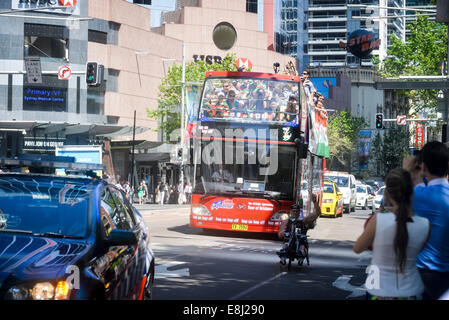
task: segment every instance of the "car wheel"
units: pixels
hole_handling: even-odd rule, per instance
[[[153,294],[153,293],[154,273],[152,273],[149,278],[147,278],[143,294],[143,300],[152,300]]]
[[[367,202],[366,200],[363,206],[363,210],[367,210]]]
[[[337,211],[338,207],[336,205],[334,212],[333,218],[337,218]]]

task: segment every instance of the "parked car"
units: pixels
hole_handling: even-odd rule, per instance
[[[360,207],[365,210],[369,208],[368,207],[372,209],[373,205],[373,201],[374,197],[371,192],[370,187],[366,185],[357,185],[356,190],[357,199],[356,204],[357,207]]]
[[[104,181],[78,177],[66,177],[47,175],[25,174],[0,174],[0,215],[3,222],[0,229],[0,299],[23,300],[120,299],[151,299],[154,274],[154,256],[150,246],[148,229],[140,213],[127,201],[124,193],[120,190]]]
[[[343,195],[335,183],[326,181],[325,180],[323,188],[323,195],[321,207],[321,215],[332,215],[335,219],[338,215],[342,216],[343,210]]]
[[[377,191],[375,196],[374,198],[372,210],[373,213],[377,211],[380,207],[382,202],[383,202],[383,198],[385,187],[386,186],[383,186]]]

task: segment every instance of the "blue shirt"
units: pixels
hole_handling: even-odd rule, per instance
[[[449,184],[447,179],[441,178],[429,181],[428,185],[422,184],[415,186],[414,191],[413,212],[418,216],[424,217],[429,220],[431,227],[431,235],[424,248],[417,257],[417,267],[430,270],[442,272],[449,272]]]

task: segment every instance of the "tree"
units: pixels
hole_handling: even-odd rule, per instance
[[[373,62],[382,77],[415,76],[428,76],[441,74],[440,64],[447,59],[448,38],[447,33],[447,25],[430,21],[426,16],[420,16],[413,22],[407,26],[410,32],[405,43],[393,34],[390,36],[391,48],[387,50],[387,57],[384,61],[380,61],[378,57],[373,57]],[[398,90],[400,94],[404,94],[409,100],[413,102],[413,113],[424,111],[436,115],[437,97],[438,90]],[[404,110],[407,112],[411,110]]]
[[[158,101],[158,107],[155,111],[147,109],[147,115],[151,118],[159,120],[159,125],[156,131],[162,131],[167,137],[175,130],[180,128],[180,114],[182,79],[182,65],[174,64],[169,69],[166,77],[164,78],[159,86]],[[236,71],[236,67],[235,62],[236,58],[236,54],[227,54],[221,63],[208,64],[203,61],[191,62],[185,64],[185,82],[197,82],[199,85],[203,83],[207,71],[216,71],[220,70],[229,71]]]
[[[385,177],[388,173],[388,172],[397,167],[401,167],[403,158],[409,155],[409,143],[410,139],[409,132],[406,127],[398,126],[394,126],[387,131],[381,144],[381,151],[379,156],[384,166],[382,174]]]
[[[357,144],[358,142],[360,129],[367,125],[365,119],[351,116],[348,112],[344,111],[343,112],[330,115],[328,121],[328,136],[330,159],[328,163],[328,169],[332,169],[339,166],[348,168],[350,165],[351,151],[357,150]]]

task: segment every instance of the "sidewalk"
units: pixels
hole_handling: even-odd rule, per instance
[[[188,209],[190,208],[190,204],[185,204],[181,205],[177,204],[162,204],[164,205],[158,204],[143,204],[141,205],[137,203],[133,203],[134,207],[138,210],[171,210]]]

